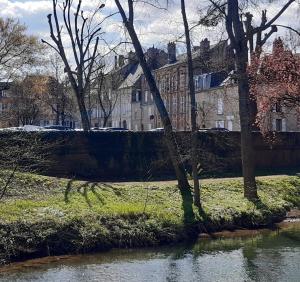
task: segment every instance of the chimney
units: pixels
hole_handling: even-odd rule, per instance
[[[131,51],[128,53],[128,63],[130,64],[134,64],[138,62],[138,60],[136,56],[135,52]]]
[[[123,67],[125,64],[125,59],[124,55],[119,55],[118,62],[119,67]]]
[[[170,64],[175,63],[177,59],[176,58],[176,44],[173,42],[169,42],[167,47],[168,51],[168,61]]]
[[[209,52],[210,48],[210,41],[206,38],[200,42],[200,54],[207,54]]]
[[[118,58],[119,57],[115,56],[115,62],[114,60],[115,66],[115,70],[118,66]]]

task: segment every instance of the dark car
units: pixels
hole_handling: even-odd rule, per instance
[[[61,131],[73,131],[73,129],[69,127],[60,125],[50,125],[42,127],[45,129],[43,130],[49,130],[53,131],[51,130],[56,131],[54,130]]]
[[[105,131],[130,131],[128,129],[119,127],[108,127],[106,128],[102,128],[98,130]]]
[[[213,127],[215,128],[210,128],[209,131],[224,132],[228,132],[230,131],[226,128],[218,127]]]

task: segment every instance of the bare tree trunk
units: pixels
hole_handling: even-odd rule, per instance
[[[77,0],[77,7],[74,13],[74,1],[70,0],[63,1],[62,5],[56,0],[52,0],[52,8],[53,14],[47,15],[50,32],[51,43],[42,39],[42,42],[46,44],[57,52],[64,64],[66,72],[76,96],[81,117],[82,125],[84,131],[89,131],[91,122],[88,115],[84,99],[90,88],[92,75],[96,70],[94,63],[99,54],[97,54],[100,35],[102,32],[102,28],[101,24],[95,22],[95,15],[105,7],[105,4],[100,4],[96,9],[90,19],[87,17],[82,9],[82,0]],[[70,47],[70,54],[73,58],[73,63],[66,54],[65,41]],[[72,67],[74,61],[75,62],[74,69]]]
[[[61,123],[64,127],[65,123],[65,114],[63,111],[61,114]]]
[[[108,121],[108,117],[105,116],[103,122],[103,127],[106,127]]]
[[[238,0],[228,0],[228,13],[226,23],[228,33],[231,37],[232,44],[236,52],[235,57],[238,83],[239,101],[240,120],[241,130],[241,149],[242,163],[244,182],[244,196],[250,200],[258,198],[255,176],[255,164],[252,135],[252,129],[251,106],[249,86],[247,71],[248,59],[248,51],[247,40],[241,19],[239,13],[239,9]]]
[[[250,96],[249,85],[246,68],[247,68],[247,61],[248,55],[247,51],[242,50],[241,54],[237,53],[237,67],[238,81],[239,103],[240,114],[241,134],[241,152],[243,165],[244,187],[244,196],[249,199],[257,199],[258,197],[256,184],[255,177],[255,164],[253,144],[252,131],[253,127],[252,124],[253,122]]]
[[[59,125],[60,115],[59,107],[57,104],[55,115],[55,124],[58,125]]]
[[[185,0],[181,0],[181,11],[184,25],[186,42],[187,54],[188,73],[189,81],[189,91],[191,103],[191,131],[192,129],[191,138],[192,148],[190,156],[192,165],[193,180],[194,186],[194,204],[199,208],[201,207],[200,192],[200,186],[198,174],[198,157],[197,142],[198,144],[197,135],[197,120],[196,122],[197,115],[197,111],[195,95],[194,75],[193,66],[191,46],[189,27],[187,18],[186,13],[185,4]]]
[[[169,153],[176,175],[183,203],[184,217],[185,223],[191,223],[194,219],[193,203],[193,199],[190,187],[185,170],[183,162],[180,157],[180,155],[177,147],[176,138],[172,128],[172,124],[167,111],[165,107],[158,88],[156,84],[155,80],[150,69],[147,64],[141,44],[138,38],[133,25],[133,0],[128,0],[129,12],[128,19],[119,0],[114,0],[118,8],[123,20],[123,22],[129,34],[134,47],[138,58],[151,92],[153,96],[154,101],[159,113],[165,130],[165,140]]]
[[[84,99],[84,95],[82,94],[78,94],[77,97],[78,105],[81,116],[82,127],[84,131],[89,131],[90,129],[90,121],[86,108]]]

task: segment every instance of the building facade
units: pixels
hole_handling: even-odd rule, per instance
[[[188,75],[186,54],[176,56],[176,45],[173,43],[168,43],[168,63],[162,67],[157,69],[153,72],[159,89],[166,108],[169,114],[174,130],[181,131],[190,130],[190,97],[188,87]],[[196,91],[196,96],[203,90],[207,90],[213,87],[219,86],[233,68],[233,61],[226,40],[215,45],[211,46],[209,40],[205,39],[200,42],[200,46],[194,48],[193,55],[194,79]],[[156,107],[154,105],[151,93],[144,77],[142,77],[142,97],[141,102],[142,112],[144,113],[141,127],[148,129],[160,127],[162,126]],[[198,101],[199,105],[201,105],[201,101]]]
[[[26,77],[23,81],[6,83],[1,85],[0,96],[0,124],[1,128],[28,125],[38,125],[42,126],[49,125],[64,125],[70,127],[80,126],[80,122],[76,105],[72,98],[72,93],[66,93],[67,90],[52,77],[51,76],[37,75],[31,75]]]

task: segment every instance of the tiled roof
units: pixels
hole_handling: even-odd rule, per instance
[[[143,73],[142,67],[141,67],[139,63],[128,75],[126,78],[119,87],[119,89],[125,89],[123,88],[133,87],[135,84],[139,79]]]

